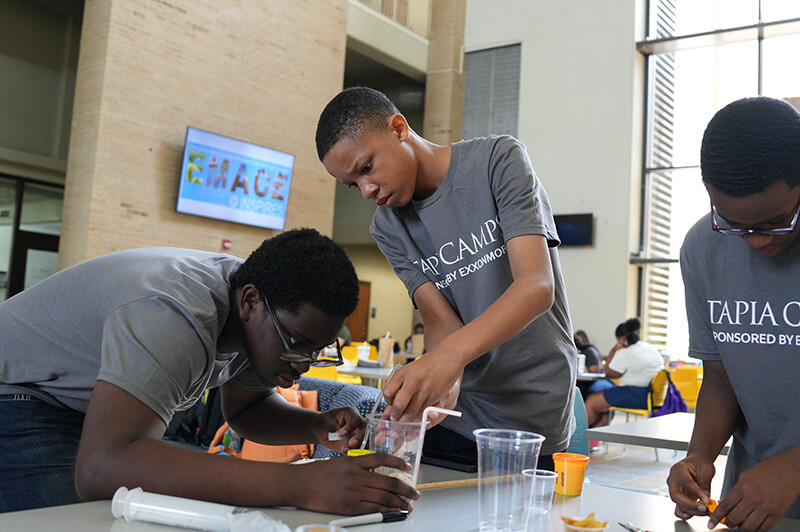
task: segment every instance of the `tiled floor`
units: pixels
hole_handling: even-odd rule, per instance
[[[650,492],[668,496],[666,481],[671,465],[685,457],[686,452],[658,449],[658,461],[653,448],[612,443],[608,444],[608,451],[606,456],[605,444],[601,443],[600,448],[590,453],[590,461],[587,467],[587,478],[592,483]],[[723,455],[715,461],[716,474],[712,484],[711,494],[714,499],[719,496],[726,459]],[[623,418],[613,423],[624,422]]]

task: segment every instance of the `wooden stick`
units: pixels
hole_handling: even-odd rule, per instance
[[[479,481],[477,477],[467,479],[446,481],[434,482],[419,484],[417,485],[417,489],[421,491],[429,489],[434,489],[454,487],[478,484]]]
[[[486,477],[481,480],[477,477],[458,480],[444,481],[417,484],[417,489],[421,491],[423,490],[456,487],[480,484],[481,482],[485,483],[501,481],[509,481],[515,478],[520,480],[523,476],[519,474],[514,475]]]

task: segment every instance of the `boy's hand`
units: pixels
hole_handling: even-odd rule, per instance
[[[304,476],[301,480],[300,507],[315,511],[348,515],[355,515],[396,510],[412,511],[413,507],[409,501],[419,499],[421,495],[418,491],[399,479],[371,472],[374,467],[384,466],[410,472],[411,466],[398,457],[380,453],[374,453],[357,457],[343,457],[294,466]]]
[[[671,499],[676,503],[675,516],[685,520],[697,515],[708,515],[707,507],[699,501],[708,503],[709,497],[711,480],[716,472],[712,462],[698,455],[692,455],[685,458],[671,467],[667,482]]]
[[[361,417],[355,408],[349,407],[342,407],[319,413],[315,420],[313,428],[314,434],[319,443],[339,453],[346,454],[348,450],[359,446],[366,431],[367,423],[365,419]],[[329,441],[330,432],[336,432],[343,438],[333,441]]]
[[[400,368],[384,386],[384,398],[391,407],[389,411],[392,419],[407,422],[420,421],[425,407],[436,406],[450,409],[454,408],[459,394],[463,368],[435,350]],[[441,416],[432,416],[432,426],[441,421]]]
[[[784,515],[800,494],[800,478],[798,478],[797,459],[791,455],[796,454],[796,450],[784,453],[758,463],[741,473],[736,484],[719,504],[717,508],[710,516],[709,525],[716,525],[724,516],[727,526],[750,532],[766,531],[776,524]]]

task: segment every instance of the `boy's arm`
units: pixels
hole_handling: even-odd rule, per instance
[[[246,439],[263,444],[284,445],[300,443],[319,443],[312,428],[319,413],[290,404],[274,391],[256,393],[246,391],[237,387],[229,381],[220,386],[221,407],[224,418],[239,435]]]
[[[432,282],[427,282],[418,288],[414,293],[414,299],[425,325],[425,334],[426,354],[412,363],[405,366],[407,368],[414,364],[420,365],[420,362],[432,353],[437,352],[437,347],[451,334],[463,327],[463,323],[448,301],[435,286]],[[440,357],[435,360],[434,370],[439,374],[450,373],[444,380],[453,383],[437,403],[432,404],[450,409],[455,408],[460,389],[461,378],[463,374],[463,367],[445,357]],[[418,385],[423,391],[432,381],[424,380],[424,372],[415,372],[408,375],[406,385],[411,388],[413,379],[423,376]],[[393,410],[390,406],[387,412],[394,417],[402,416],[402,412]],[[443,418],[434,414],[430,419],[435,424]],[[388,382],[384,390],[384,397],[391,401],[386,395],[386,389],[390,387]]]
[[[86,500],[110,498],[119,486],[140,487],[146,491],[242,506],[264,506],[289,505],[318,511],[351,514],[409,508],[409,504],[399,496],[417,499],[419,493],[397,479],[369,472],[374,466],[383,465],[405,470],[403,461],[393,456],[372,454],[354,459],[343,458],[296,466],[292,465],[242,460],[212,455],[161,440],[166,427],[157,414],[129,393],[110,383],[98,381],[87,409],[76,466],[76,487],[80,496]]]
[[[279,394],[272,392],[249,392],[237,387],[229,381],[221,385],[221,404],[223,415],[231,427],[243,438],[260,443],[274,445],[283,445],[301,443],[319,443],[330,447],[343,454],[361,442],[366,428],[366,422],[354,408],[340,408],[324,412],[317,412],[291,404]],[[328,443],[328,434],[335,431],[347,438]]]
[[[706,502],[709,498],[710,484],[715,472],[713,463],[724,445],[733,432],[741,412],[722,361],[703,361],[704,375],[697,402],[694,428],[686,457],[672,467],[667,482],[672,500],[676,503],[676,515],[684,520],[694,515],[703,515],[707,513],[704,506],[696,502],[698,498]]]
[[[723,446],[734,430],[741,411],[733,389],[721,361],[704,361],[703,383],[698,398],[696,419],[686,459],[673,466],[668,481],[671,496],[677,504],[676,515],[694,515],[703,511],[694,512],[691,503],[697,498],[707,501],[710,482],[714,472],[713,463]],[[710,516],[710,525],[716,526],[723,517],[729,527],[741,527],[747,530],[768,530],[779,521],[800,495],[800,448],[795,448],[757,463],[740,474],[736,483],[720,502],[716,510]],[[700,471],[699,475],[691,475],[695,471]]]
[[[740,527],[744,530],[765,531],[771,529],[782,518],[800,496],[800,446],[757,463],[741,473],[735,485],[719,503],[718,507],[710,516],[710,525],[716,526],[724,517],[728,527]]]
[[[604,372],[606,377],[614,379],[621,377],[625,373],[612,369],[609,367],[614,358],[616,353],[619,349],[625,347],[619,340],[612,348],[609,354],[604,362]]]
[[[512,273],[514,280],[507,290],[490,306],[470,323],[453,330],[441,327],[442,340],[428,336],[429,322],[424,316],[437,301],[436,297],[426,297],[433,285],[424,285],[414,293],[415,300],[425,320],[426,332],[426,343],[436,344],[428,353],[416,361],[399,369],[387,383],[383,393],[392,408],[392,417],[403,421],[419,419],[426,406],[448,403],[454,387],[458,385],[465,366],[488,351],[512,338],[552,306],[554,299],[554,278],[546,238],[539,235],[524,235],[513,238],[506,243]]]

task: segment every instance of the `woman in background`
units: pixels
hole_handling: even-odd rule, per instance
[[[590,341],[586,332],[582,330],[579,330],[574,333],[574,341],[579,353],[585,356],[585,371],[591,373],[601,373],[603,369],[601,356],[599,351]],[[585,401],[588,396],[592,386],[596,381],[578,381],[577,385]]]
[[[597,381],[590,389],[590,395],[585,399],[589,427],[606,426],[609,421],[609,410],[611,406],[622,408],[642,409],[647,408],[647,397],[650,381],[663,367],[663,360],[659,352],[651,345],[639,339],[640,320],[632,318],[616,327],[615,334],[617,342],[610,352],[604,364],[606,377],[618,380],[618,386],[609,381]]]
[[[574,333],[574,341],[579,352],[586,357],[585,361],[586,371],[592,373],[602,373],[602,362],[599,350],[593,345],[591,343],[586,332],[582,330],[579,330]]]

